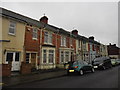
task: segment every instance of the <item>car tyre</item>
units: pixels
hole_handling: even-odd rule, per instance
[[[81,75],[85,74],[84,73],[82,69],[79,71],[80,76]]]

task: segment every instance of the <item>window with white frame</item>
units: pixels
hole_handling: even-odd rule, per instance
[[[69,60],[69,52],[67,50],[65,53],[65,61],[68,62]]]
[[[51,64],[55,63],[55,50],[53,49],[44,48],[42,51],[43,51],[42,62],[44,64]]]
[[[72,46],[72,42],[73,42],[72,38],[70,38],[70,46]]]
[[[15,35],[16,25],[16,23],[11,21],[10,20],[9,30],[9,34],[14,35]]]
[[[86,43],[87,42],[83,41],[83,49],[85,52],[86,48]]]
[[[93,48],[91,43],[90,46],[90,51],[92,51],[92,47]]]
[[[44,35],[44,43],[51,44],[52,44],[52,33],[45,32]]]
[[[60,55],[60,62],[63,63],[64,61],[64,52],[62,50],[60,53],[61,57]]]
[[[33,30],[33,39],[37,39],[37,38],[38,34],[37,36],[38,31],[35,27]]]
[[[47,50],[43,50],[43,63],[46,63],[47,61]]]
[[[60,63],[64,63],[70,61],[69,58],[70,60],[70,56],[69,53],[70,55],[69,51],[60,51]]]
[[[54,50],[49,50],[49,63],[53,63],[54,61]]]
[[[66,46],[66,37],[62,36],[61,39],[61,46]]]
[[[13,52],[7,52],[6,59],[7,62],[12,61],[13,61]]]

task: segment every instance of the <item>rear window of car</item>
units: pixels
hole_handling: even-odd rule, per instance
[[[78,61],[76,61],[72,64],[75,65],[79,64],[78,63]]]

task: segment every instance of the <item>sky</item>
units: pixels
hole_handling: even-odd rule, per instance
[[[36,1],[35,3],[35,0],[31,2],[18,2],[12,1],[14,2],[8,2],[5,0],[4,2],[2,1],[1,5],[2,7],[15,12],[29,17],[33,19],[39,20],[44,14],[48,17],[48,24],[53,25],[57,27],[62,28],[68,31],[72,31],[73,29],[77,29],[79,34],[86,37],[94,36],[95,40],[103,44],[108,45],[109,43],[113,44],[117,44],[118,47],[118,2],[113,2],[116,0],[112,0],[112,2],[99,2],[91,1],[93,2],[88,1],[84,2],[81,1],[64,2],[63,0],[60,2],[40,2]]]

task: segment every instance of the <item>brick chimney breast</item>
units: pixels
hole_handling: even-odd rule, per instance
[[[45,16],[44,16],[40,18],[40,22],[42,22],[46,24],[48,24],[48,18]]]

